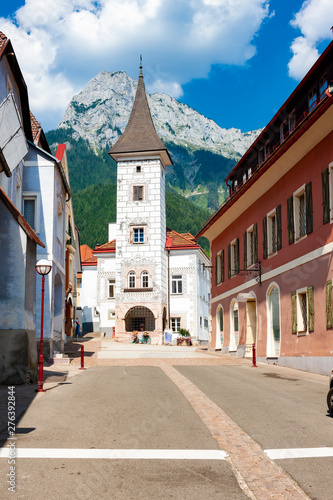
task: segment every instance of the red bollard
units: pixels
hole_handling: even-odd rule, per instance
[[[115,327],[112,327],[112,338],[115,338]]]
[[[39,357],[39,363],[38,361],[39,366],[38,375],[38,392],[46,392],[44,388],[43,387],[43,371],[44,357],[41,353]]]
[[[254,342],[252,345],[252,357],[253,363],[252,367],[257,367],[256,362],[256,347]]]
[[[80,370],[84,370],[87,368],[84,368],[84,347],[85,346],[81,345],[81,366]]]

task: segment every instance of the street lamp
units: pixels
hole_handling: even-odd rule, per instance
[[[38,392],[46,392],[43,388],[43,365],[44,361],[43,352],[43,329],[44,307],[44,302],[45,280],[45,276],[51,271],[52,267],[52,262],[43,259],[36,262],[35,268],[38,274],[42,275],[42,287],[41,310],[41,323],[40,346],[39,364],[38,377]]]

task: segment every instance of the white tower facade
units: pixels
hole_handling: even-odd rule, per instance
[[[157,134],[153,124],[147,101],[141,70],[137,91],[130,119],[124,133],[110,151],[110,155],[117,161],[117,217],[116,240],[116,285],[115,289],[116,315],[116,338],[127,342],[133,330],[149,332],[153,342],[161,342],[167,319],[168,286],[167,281],[167,254],[165,249],[166,235],[165,191],[165,165],[172,164],[169,154]]]

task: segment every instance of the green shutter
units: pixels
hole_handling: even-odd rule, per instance
[[[312,191],[312,181],[305,186],[306,210],[306,233],[308,234],[312,232],[313,230],[313,212]]]
[[[215,285],[219,284],[218,283],[218,253],[215,258]]]
[[[231,276],[231,246],[229,243],[228,248],[228,278],[232,277]]]
[[[290,245],[294,242],[294,223],[293,204],[293,196],[291,196],[291,197],[287,199],[287,209],[288,229],[288,239]]]
[[[308,331],[313,333],[314,329],[314,311],[313,292],[313,288],[314,287],[311,286],[307,287],[308,310]]]
[[[239,262],[240,262],[239,257],[239,240],[237,237],[235,246],[236,258],[236,274],[240,273],[239,272],[240,267]]]
[[[267,258],[268,253],[267,242],[267,218],[265,217],[262,222],[263,228],[263,259]]]
[[[328,168],[321,173],[322,179],[322,187],[323,209],[323,224],[329,222],[330,218],[329,194],[329,172]]]
[[[326,282],[326,328],[329,329],[333,327],[333,318],[332,297],[332,284],[331,280],[330,280]]]
[[[224,250],[222,250],[221,255],[221,282],[224,282]]]
[[[258,262],[258,238],[257,223],[255,223],[253,227],[253,231],[254,245],[254,261],[255,263]]]
[[[276,212],[277,230],[277,250],[280,250],[282,247],[282,231],[281,212],[281,205],[280,205],[276,207]]]
[[[247,231],[245,231],[243,236],[244,246],[244,269],[248,268],[247,267]]]
[[[296,300],[297,298],[296,291],[295,291],[291,293],[291,303],[292,309],[291,313],[292,319],[292,334],[297,334],[297,305]]]

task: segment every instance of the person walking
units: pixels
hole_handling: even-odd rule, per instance
[[[81,336],[80,329],[80,323],[77,317],[76,319],[76,336],[79,337]]]

